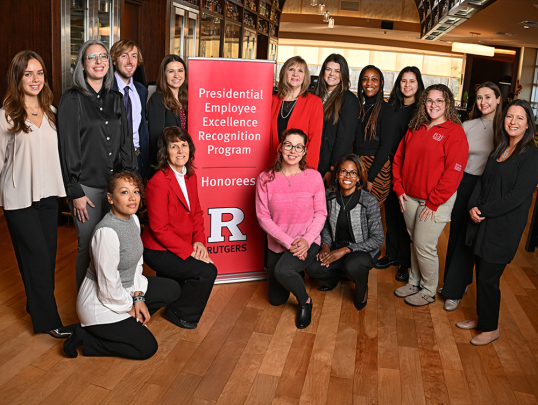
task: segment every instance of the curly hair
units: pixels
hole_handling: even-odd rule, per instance
[[[373,108],[364,131],[364,137],[370,141],[372,141],[376,136],[376,131],[377,121],[384,101],[383,97],[384,91],[384,77],[380,69],[373,65],[368,65],[362,69],[359,76],[358,89],[358,96],[360,104],[359,121],[363,121],[365,117],[366,113],[364,105],[364,90],[362,86],[362,80],[364,75],[367,70],[374,70],[379,76],[379,87]]]
[[[123,179],[127,181],[131,184],[138,188],[140,192],[141,198],[144,198],[145,194],[144,186],[142,180],[138,174],[134,172],[130,171],[123,171],[113,175],[109,180],[107,187],[107,193],[113,194],[117,186],[118,180]]]
[[[321,68],[318,81],[314,90],[313,94],[324,100],[328,93],[327,86],[324,75],[329,62],[333,62],[339,65],[340,75],[341,79],[335,90],[330,94],[328,98],[324,103],[323,107],[324,111],[324,120],[327,121],[332,118],[333,124],[337,123],[339,118],[345,94],[350,87],[349,68],[346,60],[341,54],[330,54],[325,60]]]
[[[290,128],[282,134],[282,141],[278,148],[278,153],[277,157],[275,161],[271,167],[265,170],[268,175],[263,184],[273,181],[275,177],[275,173],[280,172],[282,169],[283,164],[282,159],[282,147],[288,136],[293,135],[298,135],[302,137],[304,141],[305,148],[305,152],[299,163],[299,167],[302,172],[307,168],[308,168],[306,158],[308,154],[308,150],[306,148],[308,140],[307,136],[302,130],[294,128]]]
[[[35,52],[28,50],[19,52],[12,60],[7,76],[7,90],[3,103],[6,119],[13,126],[7,130],[15,135],[21,132],[28,133],[31,131],[30,127],[26,122],[28,115],[25,108],[25,95],[22,86],[22,79],[29,62],[32,59],[36,60],[41,64],[44,78],[42,90],[37,96],[40,106],[51,125],[54,129],[56,124],[55,114],[51,107],[54,99],[53,94],[48,84],[46,67],[40,55]]]
[[[339,189],[339,178],[338,174],[342,165],[346,162],[350,161],[355,164],[358,172],[359,181],[356,185],[356,189],[361,189],[365,187],[367,182],[367,177],[368,173],[365,165],[361,158],[355,154],[348,154],[340,157],[337,161],[334,167],[333,176],[329,189],[331,193],[336,194]]]
[[[441,92],[445,100],[445,118],[457,124],[461,125],[461,121],[456,110],[454,97],[450,89],[445,84],[435,84],[429,86],[422,94],[418,102],[417,110],[409,125],[409,127],[413,132],[418,130],[423,125],[429,123],[431,119],[426,110],[426,101],[430,92],[436,90]]]
[[[195,173],[194,172],[195,167],[193,162],[195,158],[194,154],[196,149],[189,133],[177,126],[165,127],[158,139],[157,156],[157,165],[153,167],[157,170],[162,170],[164,174],[168,169],[168,160],[169,156],[168,152],[168,148],[171,143],[183,141],[187,142],[189,146],[189,158],[186,164],[187,174],[186,172],[187,177]]]

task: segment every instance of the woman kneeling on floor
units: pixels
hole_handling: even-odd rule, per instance
[[[320,281],[324,285],[318,290],[323,291],[333,290],[344,275],[355,283],[354,305],[359,311],[367,305],[368,287],[368,273],[373,267],[379,256],[384,236],[378,200],[364,189],[367,178],[367,172],[364,164],[358,156],[353,154],[349,154],[339,158],[336,164],[331,187],[327,192],[327,208],[328,216],[321,234],[321,251],[316,255],[316,260],[309,265],[306,271],[309,276]]]
[[[140,225],[136,215],[144,189],[139,177],[134,172],[123,172],[114,175],[108,183],[107,194],[110,210],[95,228],[91,242],[91,261],[77,298],[77,311],[81,324],[76,326],[72,335],[64,344],[64,353],[71,358],[78,357],[77,348],[82,345],[86,356],[118,356],[135,359],[147,359],[157,352],[158,346],[157,341],[146,326],[152,313],[178,298],[180,291],[178,283],[169,279],[143,276],[143,247],[140,235]]]

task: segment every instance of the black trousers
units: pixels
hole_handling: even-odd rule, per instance
[[[158,276],[172,279],[180,284],[182,291],[180,297],[168,305],[168,308],[174,312],[180,319],[190,322],[199,322],[209,298],[217,275],[217,269],[214,264],[205,263],[192,257],[183,260],[175,254],[169,251],[161,251],[148,249],[144,249],[144,261],[156,272]]]
[[[313,242],[308,251],[307,258],[303,261],[296,257],[288,250],[280,253],[275,253],[269,249],[267,257],[268,285],[268,290],[269,300],[272,305],[277,306],[284,304],[288,300],[290,292],[295,295],[300,305],[305,305],[309,297],[304,284],[304,281],[300,273],[314,260],[320,246]]]
[[[498,264],[489,262],[478,256],[475,256],[476,266],[477,288],[477,302],[478,330],[485,332],[493,331],[498,328],[498,324],[501,295],[499,284],[500,284],[500,279],[507,264]]]
[[[14,248],[19,268],[25,288],[27,299],[27,310],[31,316],[33,327],[35,333],[44,332],[61,327],[62,323],[58,312],[54,294],[55,284],[55,267],[57,243],[58,202],[56,196],[42,199],[38,202],[34,202],[30,207],[16,210],[4,210],[4,213]]]
[[[155,354],[158,348],[158,343],[150,331],[133,317],[129,318],[119,322],[108,324],[93,325],[82,328],[84,356],[119,356],[134,359],[144,360],[149,358]],[[177,299],[180,294],[180,286],[174,281],[169,279],[156,277],[148,277],[148,287],[144,299],[151,315],[162,307]]]
[[[470,217],[468,210],[468,203],[475,186],[480,176],[471,175],[465,172],[459,187],[458,187],[456,200],[451,215],[451,220],[450,231],[445,264],[444,277],[444,283],[442,293],[443,296],[450,299],[462,299],[466,287],[473,283],[473,271],[475,263],[474,246],[469,246],[465,245],[467,227]]]
[[[397,261],[399,265],[410,267],[411,263],[411,251],[410,249],[411,241],[405,222],[403,215],[400,208],[398,199],[395,192],[391,190],[385,202],[385,218],[387,231],[386,232],[386,238],[385,242],[387,255],[392,259]]]
[[[337,286],[338,282],[345,276],[355,283],[354,303],[357,306],[362,303],[367,290],[369,271],[372,269],[380,254],[379,252],[373,259],[369,252],[353,252],[332,263],[327,267],[322,266],[320,261],[315,260],[307,267],[306,272],[310,277],[319,280],[325,287],[333,288]]]

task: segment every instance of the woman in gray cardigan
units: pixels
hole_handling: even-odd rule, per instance
[[[364,164],[359,157],[353,154],[349,154],[337,159],[331,188],[327,192],[327,219],[321,234],[321,248],[314,262],[307,267],[306,271],[309,276],[320,281],[324,285],[318,290],[323,291],[332,290],[344,276],[355,283],[354,304],[358,311],[362,309],[367,305],[368,285],[368,273],[378,259],[384,236],[379,205],[377,199],[365,190],[367,172]]]

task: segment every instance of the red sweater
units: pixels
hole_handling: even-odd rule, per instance
[[[467,162],[469,148],[465,132],[461,126],[451,121],[447,121],[442,124],[436,125],[429,129],[424,125],[417,131],[408,130],[399,146],[393,161],[393,189],[398,196],[405,193],[413,197],[426,200],[426,206],[435,211],[455,193],[461,181]]]
[[[317,170],[319,160],[323,127],[323,105],[320,98],[309,93],[304,97],[300,95],[289,119],[287,129],[295,128],[303,130],[309,139],[307,144],[308,154],[306,160],[308,165]],[[273,95],[272,102],[270,137],[271,139],[270,148],[271,164],[277,156],[277,151],[279,143],[278,136],[277,122],[283,100],[278,98],[278,95]]]

